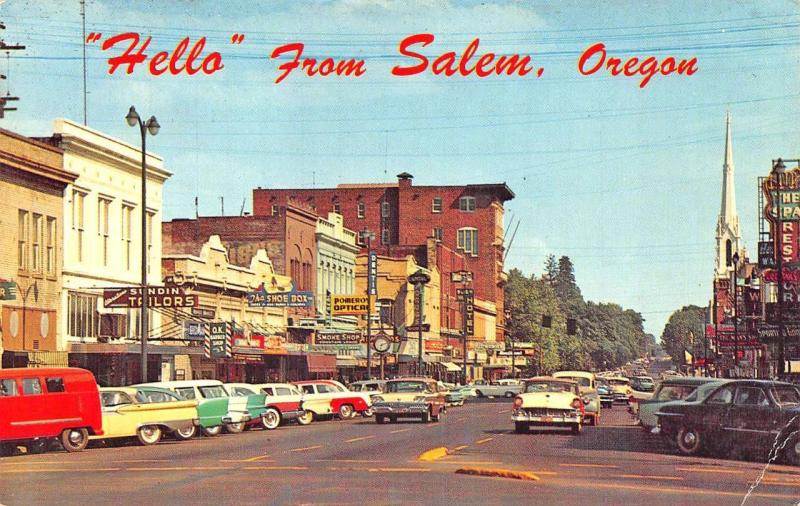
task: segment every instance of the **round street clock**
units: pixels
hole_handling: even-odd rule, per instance
[[[391,346],[391,343],[387,337],[379,336],[373,340],[373,348],[376,352],[380,353],[384,353],[388,352]]]

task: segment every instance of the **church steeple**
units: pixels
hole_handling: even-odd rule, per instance
[[[732,137],[730,112],[726,116],[725,149],[723,168],[722,191],[721,207],[716,230],[717,248],[716,271],[717,276],[727,276],[732,265],[731,258],[735,252],[740,252],[741,235],[736,207],[734,176],[734,167],[732,151]]]

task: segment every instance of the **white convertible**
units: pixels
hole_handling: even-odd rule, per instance
[[[585,413],[578,384],[570,380],[551,377],[537,377],[525,381],[523,392],[514,398],[512,414],[512,419],[515,424],[515,433],[526,433],[531,426],[543,426],[568,427],[572,429],[573,434],[580,434],[582,430],[582,424]]]

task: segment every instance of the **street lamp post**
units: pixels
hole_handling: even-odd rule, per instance
[[[141,374],[142,383],[148,381],[147,369],[148,310],[147,283],[147,224],[146,183],[147,179],[146,160],[146,136],[148,132],[154,136],[158,133],[160,126],[154,115],[144,123],[132,105],[125,119],[130,127],[139,126],[141,137],[141,194],[142,198],[141,221],[141,306],[140,310]]]
[[[505,334],[509,339],[511,343],[512,363],[512,379],[516,377],[515,358],[515,344],[514,337],[508,331],[508,324],[512,318],[512,312],[511,308],[505,308],[504,312],[505,318]]]
[[[738,353],[739,349],[738,344],[739,344],[738,323],[738,290],[736,285],[739,257],[738,252],[735,252],[731,259],[733,263],[732,280],[731,279],[732,284],[731,289],[733,294],[734,314],[734,373],[738,375]]]
[[[424,289],[424,285],[430,282],[430,276],[421,269],[409,276],[408,280],[414,287],[417,300],[417,315],[416,320],[418,331],[418,374],[421,375],[423,368],[423,325]]]

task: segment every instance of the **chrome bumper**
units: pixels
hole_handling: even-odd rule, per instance
[[[424,413],[428,412],[428,405],[425,403],[377,403],[372,406],[373,413],[377,415],[399,415],[406,414],[421,415]]]
[[[550,424],[554,425],[561,424],[574,424],[582,422],[582,417],[579,411],[574,410],[570,413],[566,413],[562,415],[555,416],[537,415],[533,415],[528,413],[523,410],[517,410],[512,413],[512,421],[517,422],[524,422],[542,424]]]

